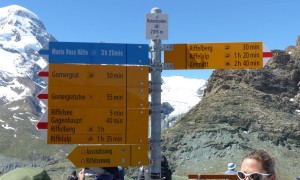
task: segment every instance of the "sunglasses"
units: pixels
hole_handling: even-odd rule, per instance
[[[256,173],[247,174],[243,172],[239,171],[238,173],[237,171],[237,174],[240,180],[244,180],[247,178],[245,177],[249,177],[251,180],[262,180],[264,177],[268,177],[272,175],[273,174],[267,174],[255,172]]]

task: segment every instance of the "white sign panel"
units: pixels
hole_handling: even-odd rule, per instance
[[[168,39],[168,16],[167,14],[153,13],[147,13],[146,16],[146,39]]]

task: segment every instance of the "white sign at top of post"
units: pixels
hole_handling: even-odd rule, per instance
[[[167,14],[153,13],[147,13],[146,16],[146,39],[168,39],[168,16]]]

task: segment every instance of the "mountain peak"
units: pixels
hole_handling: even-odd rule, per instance
[[[33,19],[38,19],[38,16],[32,12],[25,8],[21,6],[17,5],[12,5],[8,6],[5,7],[1,8],[0,9],[0,17],[13,17],[18,16],[25,17],[29,17]]]
[[[13,5],[1,8],[0,9],[0,26],[1,30],[0,37],[0,41],[3,40],[9,41],[14,40],[12,41],[18,42],[22,40],[22,37],[37,36],[41,36],[45,35],[45,27],[41,21],[39,19],[37,15],[23,7],[16,5]],[[40,48],[42,47],[37,47]]]

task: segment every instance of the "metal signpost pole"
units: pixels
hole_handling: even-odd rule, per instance
[[[160,176],[161,170],[161,73],[162,69],[161,56],[161,39],[152,39],[150,44],[151,54],[151,69],[152,67],[151,74],[151,111],[152,109],[151,118],[151,144],[150,148],[151,152],[150,165],[151,179],[161,179],[161,174]],[[153,8],[150,12],[157,14],[162,12],[159,8]]]

